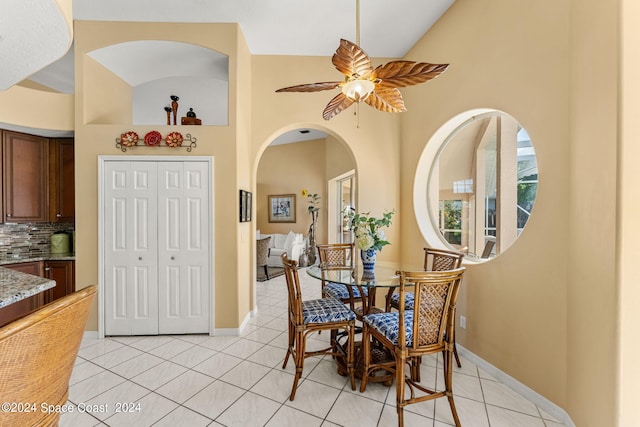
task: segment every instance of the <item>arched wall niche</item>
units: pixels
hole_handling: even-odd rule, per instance
[[[84,78],[109,81],[110,93],[97,93],[105,85],[85,85],[90,89],[84,94],[89,106],[85,122],[95,124],[173,125],[173,113],[168,119],[165,107],[171,107],[171,94],[179,97],[176,125],[181,125],[181,117],[185,117],[191,108],[203,125],[217,125],[224,126],[228,124],[229,86],[229,60],[228,56],[206,47],[182,42],[159,40],[136,40],[105,46],[86,53],[85,67],[94,72],[86,73]]]

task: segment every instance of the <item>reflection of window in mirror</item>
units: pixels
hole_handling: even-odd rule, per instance
[[[467,253],[469,257],[483,259],[491,258],[503,252],[515,242],[529,219],[536,198],[538,174],[535,152],[526,130],[512,117],[504,113],[493,111],[474,116],[457,127],[444,141],[436,157],[430,172],[428,206],[432,224],[440,231],[439,236],[445,246]]]

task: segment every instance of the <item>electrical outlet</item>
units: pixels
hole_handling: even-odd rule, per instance
[[[462,329],[466,329],[467,324],[466,320],[467,321],[466,317],[461,315],[460,318],[460,323],[459,321],[460,326]]]

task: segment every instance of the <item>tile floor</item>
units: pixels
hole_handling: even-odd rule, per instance
[[[205,335],[126,337],[84,340],[70,381],[69,400],[75,411],[62,415],[61,427],[114,426],[183,426],[187,427],[208,426],[301,426],[396,426],[395,387],[386,387],[380,384],[369,384],[365,393],[351,390],[346,378],[339,376],[332,358],[310,358],[305,361],[304,374],[294,401],[288,401],[295,366],[291,359],[285,371],[281,367],[287,346],[286,287],[283,276],[257,284],[259,314],[251,320],[240,337],[212,337]],[[550,427],[563,425],[545,412],[463,358],[463,367],[453,373],[455,401],[463,426],[512,427]],[[435,401],[411,405],[405,409],[405,426],[441,427],[453,424],[446,398]],[[422,369],[423,383],[442,384],[441,359],[424,358]],[[305,298],[319,298],[319,282],[300,270],[300,279]],[[310,345],[324,345],[328,333],[310,337]]]

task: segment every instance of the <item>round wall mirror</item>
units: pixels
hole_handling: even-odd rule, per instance
[[[534,148],[527,132],[513,117],[502,112],[491,110],[471,117],[457,126],[445,139],[436,155],[429,174],[427,207],[431,224],[440,233],[434,233],[445,247],[463,252],[471,259],[482,260],[490,259],[504,252],[515,242],[530,218],[537,193],[538,171]]]

